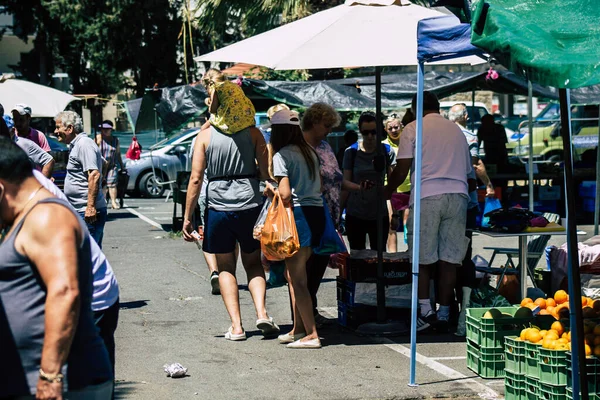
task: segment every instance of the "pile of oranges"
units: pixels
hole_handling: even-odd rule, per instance
[[[569,295],[563,290],[558,290],[553,297],[547,299],[539,298],[534,301],[530,298],[524,298],[521,303],[521,307],[526,307],[534,310],[539,307],[539,315],[550,315],[559,320],[569,318]],[[600,315],[600,300],[594,300],[588,297],[582,296],[582,310],[583,318],[598,318]]]
[[[534,310],[539,308],[539,315],[551,315],[558,320],[551,324],[551,329],[545,330],[534,327],[526,328],[521,331],[519,339],[525,341],[540,345],[544,348],[549,349],[566,351],[571,349],[571,333],[565,331],[563,324],[560,320],[569,318],[569,306],[568,302],[569,298],[565,291],[559,289],[552,298],[545,299],[539,298],[534,301],[530,298],[526,298],[521,302],[521,306]],[[586,297],[582,297],[582,301],[584,324],[584,336],[586,356],[594,355],[600,357],[600,325],[590,319],[597,318],[600,314],[600,300],[593,300]]]

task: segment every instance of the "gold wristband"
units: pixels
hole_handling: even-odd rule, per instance
[[[51,374],[45,373],[40,367],[39,371],[39,375],[40,379],[46,381],[50,383],[60,383],[64,380],[64,375],[60,373],[55,374]]]

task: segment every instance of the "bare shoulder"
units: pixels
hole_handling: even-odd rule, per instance
[[[259,129],[254,126],[253,126],[249,128],[252,140],[255,142],[259,142],[260,144],[261,139],[264,143],[264,137],[262,133]]]
[[[23,249],[30,243],[37,243],[42,246],[47,245],[53,245],[57,240],[61,241],[74,235],[78,244],[82,237],[82,229],[78,218],[74,213],[64,205],[53,203],[45,203],[37,205],[33,208],[27,217],[17,238],[15,244],[18,249]]]

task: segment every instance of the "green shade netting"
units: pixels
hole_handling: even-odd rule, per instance
[[[529,79],[542,85],[560,88],[577,88],[600,83],[600,0],[476,0],[473,5],[472,32],[471,43],[495,56],[507,69],[525,76]]]

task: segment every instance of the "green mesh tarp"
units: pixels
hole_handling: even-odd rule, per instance
[[[529,79],[542,85],[560,88],[576,88],[600,83],[600,0],[476,0],[473,5],[472,34],[471,43],[489,52],[510,70],[522,74]]]

